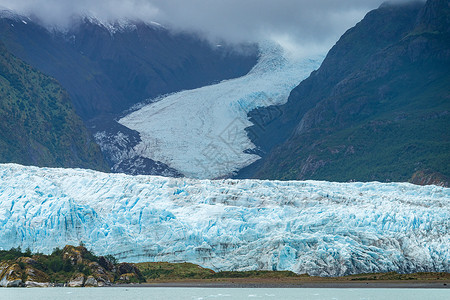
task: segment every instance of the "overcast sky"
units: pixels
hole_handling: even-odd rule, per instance
[[[72,15],[86,14],[95,16],[103,21],[124,18],[158,22],[168,27],[178,30],[195,31],[212,40],[221,39],[231,42],[252,42],[265,39],[273,39],[282,43],[287,47],[297,47],[304,44],[310,47],[327,48],[333,45],[344,32],[358,22],[369,11],[379,6],[385,0],[0,0],[0,5],[26,15],[33,14],[40,18],[49,26],[67,26]],[[393,0],[403,2],[408,0]]]

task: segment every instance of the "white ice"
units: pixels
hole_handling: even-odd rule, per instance
[[[142,142],[135,147],[135,151],[141,156],[162,162],[191,178],[218,178],[228,176],[259,159],[259,155],[246,153],[243,151],[255,148],[244,129],[252,125],[247,116],[248,112],[258,107],[283,104],[287,101],[290,91],[318,67],[323,59],[322,55],[306,59],[295,58],[275,43],[261,43],[261,56],[256,66],[245,76],[192,90],[188,90],[169,95],[161,100],[143,107],[121,119],[119,123],[140,133]]]
[[[291,270],[298,273],[328,276],[367,272],[450,271],[450,189],[436,186],[418,186],[406,183],[339,183],[311,181],[214,180],[178,179],[151,176],[133,176],[74,169],[52,169],[3,164],[0,168],[0,247],[6,249],[19,246],[37,251],[49,252],[55,247],[83,242],[97,254],[113,254],[122,260],[131,262],[150,261],[191,262],[217,270]]]

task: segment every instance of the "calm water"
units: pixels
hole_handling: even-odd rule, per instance
[[[310,300],[328,300],[341,299],[345,300],[362,299],[368,300],[403,299],[411,300],[442,299],[450,299],[450,289],[343,289],[288,288],[198,288],[118,288],[23,288],[19,289],[13,288],[0,288],[0,300],[33,300],[74,299],[91,300],[98,299],[117,300],[133,299],[131,300],[146,299],[150,299],[154,300],[163,299],[192,299],[196,300],[217,299],[277,299],[288,300],[293,299]]]

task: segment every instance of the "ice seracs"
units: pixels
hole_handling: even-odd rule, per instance
[[[101,173],[87,170],[51,169],[5,164],[0,166],[0,248],[7,249],[18,246],[48,253],[55,247],[83,242],[97,254],[113,254],[122,260],[131,262],[150,261],[191,262],[217,270],[287,270],[314,275],[333,276],[357,273],[384,272],[450,271],[450,189],[434,186],[418,186],[406,183],[337,183],[313,181],[204,180]]]
[[[319,66],[323,58],[322,54],[306,59],[294,58],[287,54],[278,44],[268,42],[260,44],[261,56],[256,66],[245,76],[196,89],[184,91],[170,95],[143,107],[119,120],[122,125],[139,132],[142,141],[133,149],[140,156],[161,162],[177,170],[188,177],[213,179],[228,176],[259,159],[259,155],[248,153],[256,147],[247,136],[245,128],[252,125],[247,116],[248,112],[258,107],[283,104],[287,101],[290,91]]]

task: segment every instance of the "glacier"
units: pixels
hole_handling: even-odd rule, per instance
[[[249,120],[247,114],[254,108],[285,104],[292,89],[319,67],[325,55],[313,55],[308,58],[298,57],[275,42],[260,42],[260,57],[258,62],[247,75],[197,89],[184,91],[161,97],[122,118],[118,122],[130,129],[139,132],[141,142],[133,148],[133,155],[161,162],[190,178],[209,179],[229,177],[260,158],[255,152],[255,147],[244,129],[253,125]]]
[[[334,276],[358,273],[395,271],[399,272],[438,271],[450,272],[450,189],[436,186],[418,186],[407,183],[341,183],[314,181],[204,180],[139,175],[111,174],[79,169],[57,169],[30,167],[13,164],[0,164],[0,248],[5,249],[19,246],[46,253],[68,244],[78,245],[81,241],[98,255],[112,254],[123,261],[136,262],[150,261],[191,262],[216,270],[286,270],[313,275]]]

